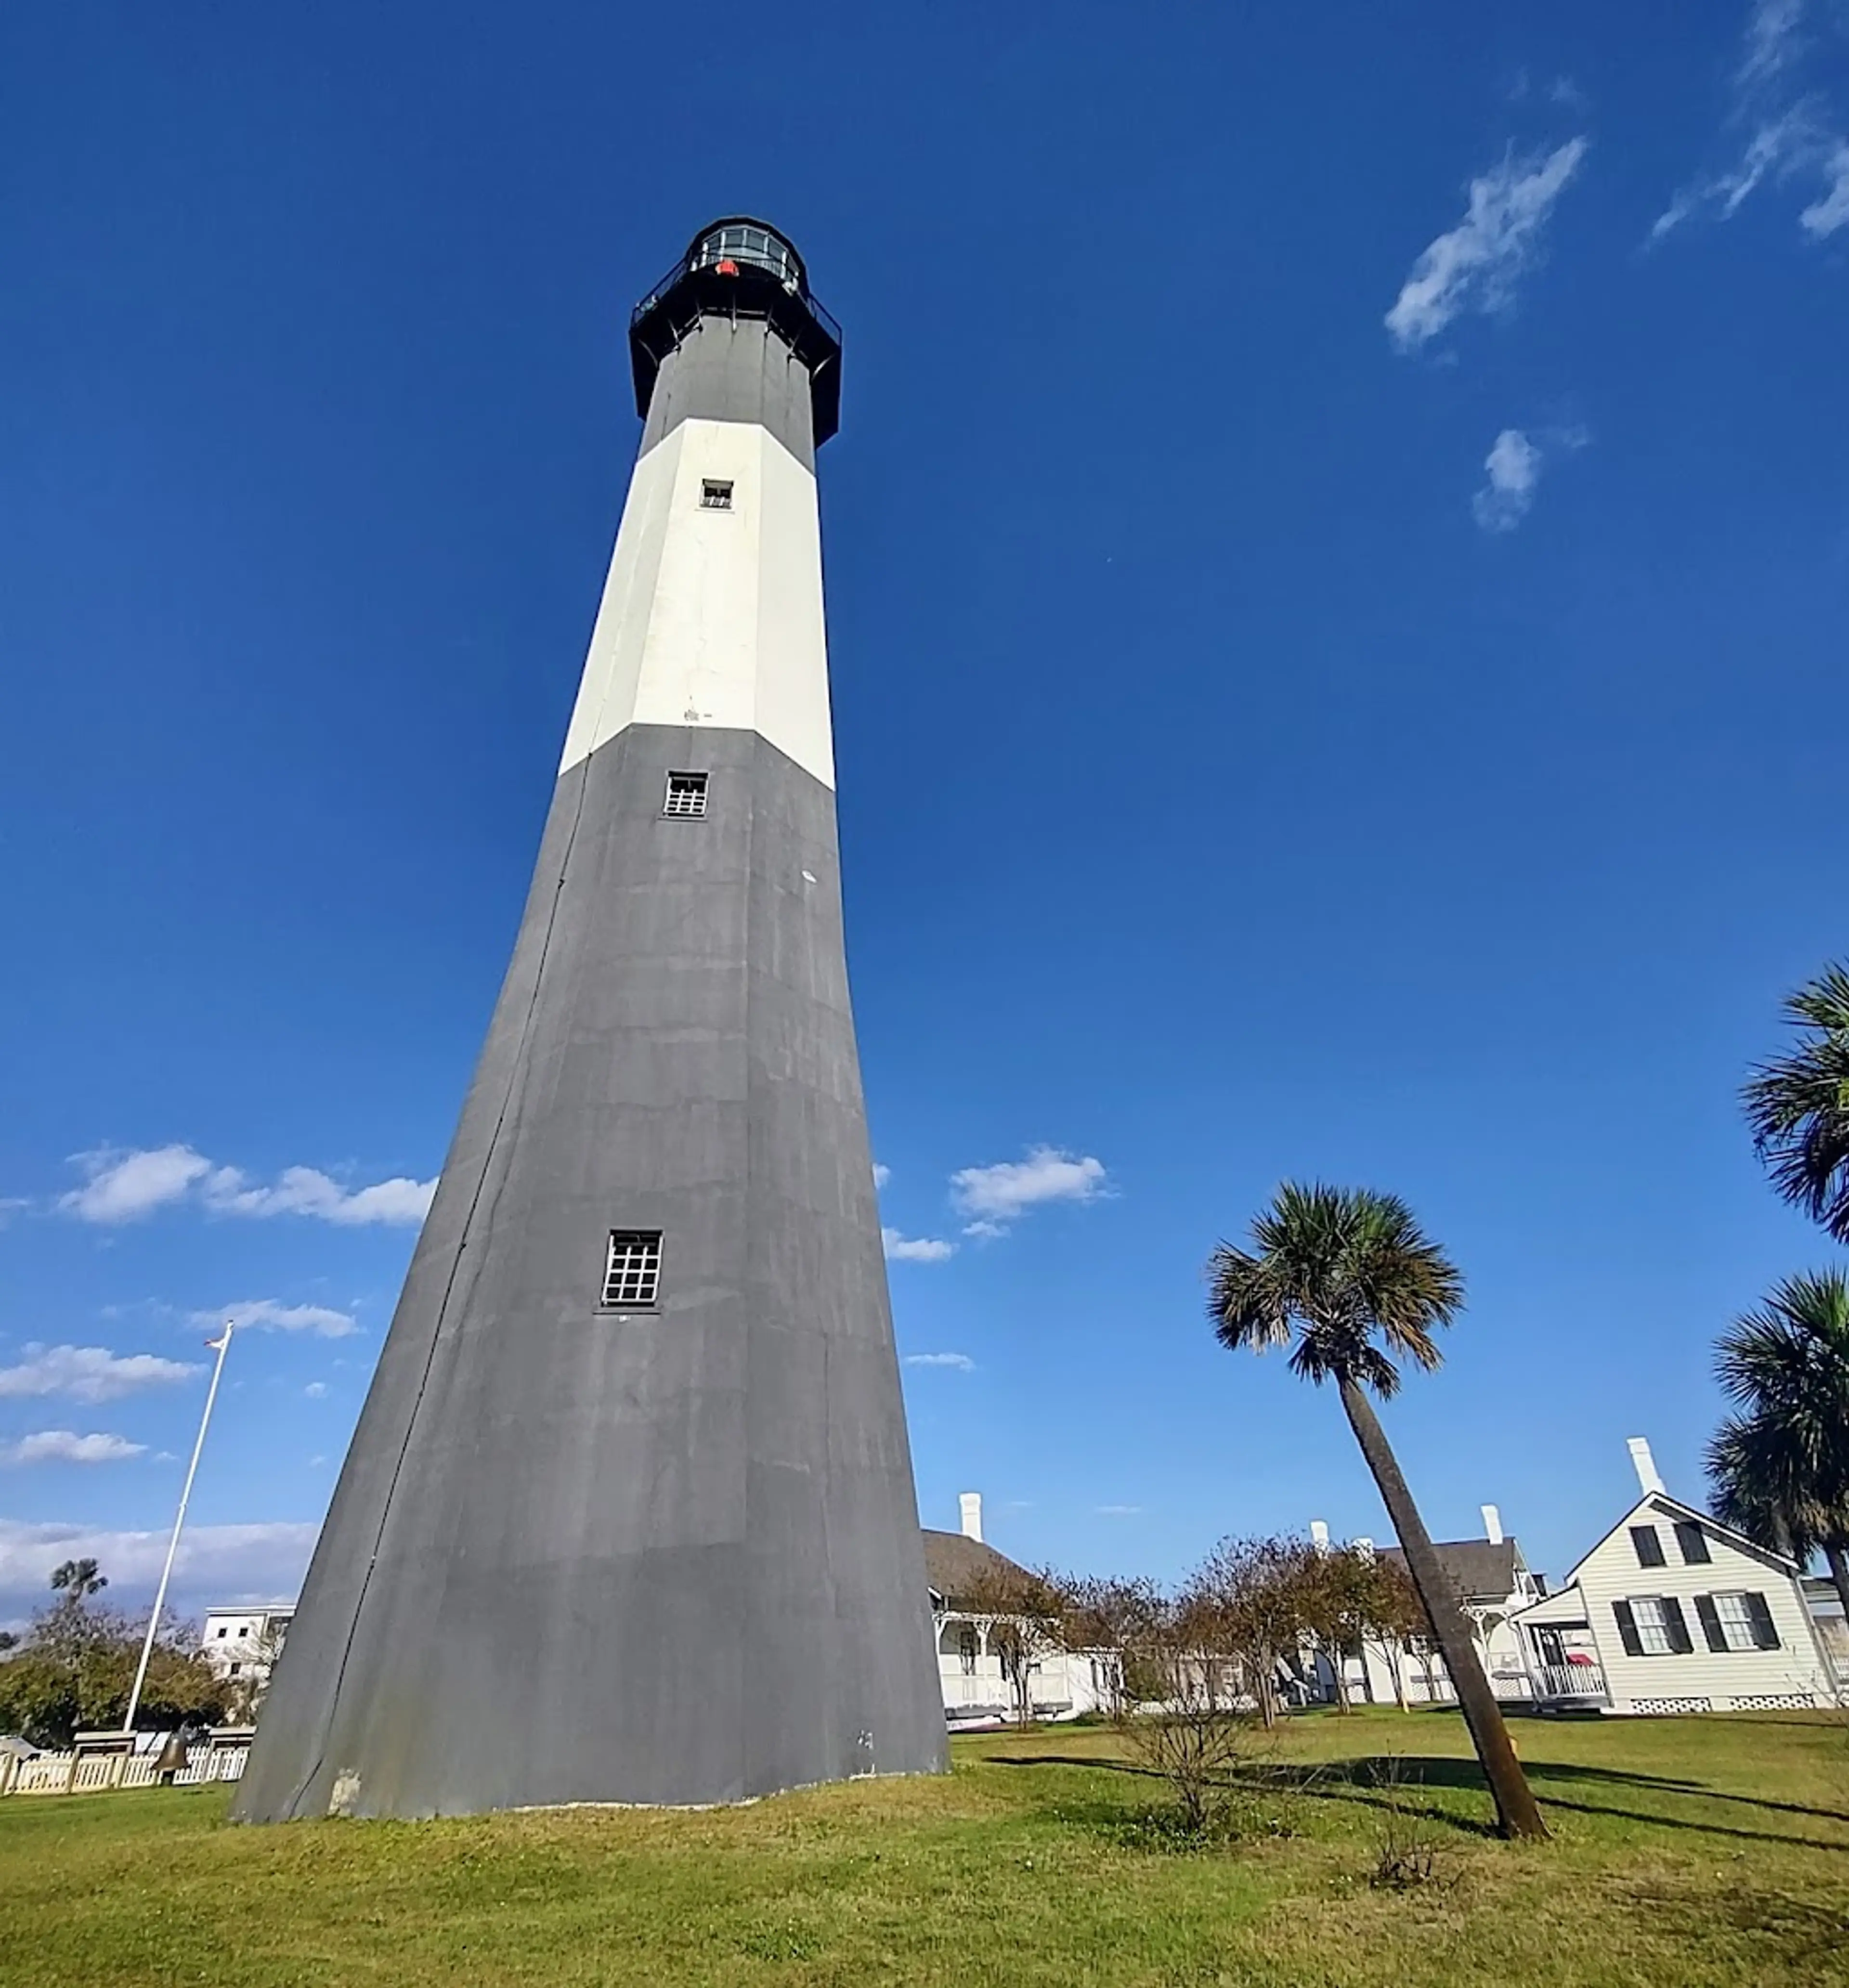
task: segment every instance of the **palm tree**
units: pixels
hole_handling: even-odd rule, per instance
[[[54,1591],[61,1592],[73,1604],[89,1598],[108,1585],[107,1578],[100,1574],[98,1562],[93,1558],[88,1557],[63,1562],[52,1571],[49,1583]]]
[[[1450,1324],[1463,1304],[1463,1279],[1398,1198],[1373,1192],[1286,1183],[1252,1225],[1252,1252],[1220,1244],[1210,1262],[1210,1314],[1223,1346],[1257,1351],[1293,1344],[1292,1369],[1317,1384],[1334,1378],[1352,1428],[1381,1493],[1453,1685],[1506,1835],[1543,1838],[1548,1833],[1516,1756],[1459,1604],[1438,1563],[1431,1540],[1367,1392],[1390,1399],[1401,1384],[1398,1357],[1431,1371],[1442,1363],[1432,1332]]]
[[[1743,1090],[1743,1103],[1755,1144],[1779,1194],[1821,1224],[1836,1240],[1849,1242],[1849,963],[1832,963],[1818,977],[1784,999],[1784,1019],[1803,1033],[1789,1053],[1757,1067]]]
[[[1717,1343],[1715,1375],[1742,1413],[1725,1422],[1709,1446],[1707,1465],[1717,1492],[1718,1516],[1803,1563],[1821,1550],[1846,1611],[1849,1611],[1849,1277],[1833,1270],[1792,1276],[1776,1284],[1761,1307],[1742,1315]]]

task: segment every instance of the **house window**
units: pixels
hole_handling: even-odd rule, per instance
[[[728,510],[732,508],[734,484],[732,480],[704,479],[701,485],[701,508],[710,510]]]
[[[1688,1654],[1694,1648],[1679,1601],[1672,1597],[1634,1597],[1614,1603],[1614,1611],[1624,1652],[1631,1657]]]
[[[1630,1531],[1639,1566],[1644,1567],[1658,1567],[1666,1564],[1666,1557],[1658,1531],[1653,1524],[1631,1526]]]
[[[228,1668],[228,1675],[234,1678],[240,1675],[242,1667],[239,1662],[232,1662]]]
[[[228,1625],[220,1625],[217,1630],[217,1637],[221,1639],[226,1638],[228,1634]]]
[[[1677,1522],[1673,1527],[1683,1564],[1691,1565],[1710,1564],[1712,1557],[1704,1532],[1699,1524],[1691,1522]]]
[[[665,816],[688,818],[703,816],[706,811],[708,776],[705,771],[671,771],[668,773],[663,812]]]
[[[661,1231],[613,1231],[610,1232],[601,1303],[606,1309],[653,1307],[658,1300],[662,1242]]]
[[[1714,1618],[1714,1628],[1708,1635],[1711,1647],[1733,1653],[1779,1648],[1779,1639],[1763,1594],[1726,1592],[1709,1598]],[[1707,1611],[1698,1601],[1698,1611],[1702,1614],[1704,1629],[1708,1631]]]

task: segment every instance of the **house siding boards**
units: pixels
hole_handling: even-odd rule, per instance
[[[1575,1567],[1562,1591],[1519,1618],[1524,1632],[1583,1620],[1597,1649],[1611,1709],[1617,1712],[1768,1708],[1780,1703],[1828,1702],[1831,1691],[1814,1625],[1792,1567],[1663,1493],[1647,1495]],[[1778,1647],[1723,1652],[1712,1649],[1699,1601],[1728,1593],[1761,1596]],[[1661,1598],[1678,1604],[1690,1648],[1667,1654],[1634,1654],[1627,1648],[1619,1608],[1634,1608],[1640,1598]],[[1652,1528],[1664,1554],[1662,1565],[1641,1565],[1633,1530]],[[1678,1527],[1698,1527],[1709,1557],[1689,1564],[1677,1539]]]

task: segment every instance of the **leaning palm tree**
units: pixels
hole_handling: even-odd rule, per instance
[[[1210,1260],[1211,1313],[1220,1342],[1231,1350],[1293,1345],[1290,1363],[1297,1374],[1319,1384],[1334,1378],[1352,1428],[1381,1493],[1458,1698],[1506,1834],[1540,1838],[1547,1834],[1458,1603],[1438,1563],[1431,1540],[1367,1394],[1389,1399],[1399,1388],[1398,1357],[1430,1371],[1442,1362],[1432,1334],[1452,1322],[1463,1303],[1462,1277],[1397,1197],[1367,1191],[1286,1183],[1252,1225],[1252,1251],[1221,1244]]]
[[[1743,1090],[1743,1104],[1757,1151],[1779,1194],[1820,1223],[1838,1241],[1849,1242],[1849,963],[1832,963],[1816,979],[1785,998],[1783,1016],[1801,1035],[1789,1052],[1756,1067]]]
[[[1846,1611],[1849,1611],[1849,1277],[1834,1270],[1792,1276],[1776,1285],[1761,1307],[1742,1315],[1717,1343],[1715,1375],[1741,1412],[1723,1425],[1709,1448],[1708,1462],[1723,1518],[1803,1562],[1823,1552]]]

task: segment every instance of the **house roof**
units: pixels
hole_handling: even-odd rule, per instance
[[[1504,1601],[1519,1587],[1519,1571],[1524,1567],[1516,1540],[1507,1538],[1498,1542],[1476,1539],[1434,1543],[1434,1551],[1444,1572],[1463,1599]],[[1381,1557],[1406,1565],[1403,1549],[1393,1547],[1381,1549]]]
[[[1794,1576],[1800,1571],[1793,1560],[1765,1547],[1741,1532],[1660,1489],[1643,1494],[1570,1568],[1563,1586],[1576,1583],[1582,1567],[1606,1543],[1634,1520],[1653,1516],[1693,1522],[1739,1550],[1786,1574]]]
[[[1026,1570],[985,1543],[972,1539],[962,1533],[921,1529],[928,1584],[932,1591],[948,1601],[968,1594],[986,1581],[1025,1577]]]

